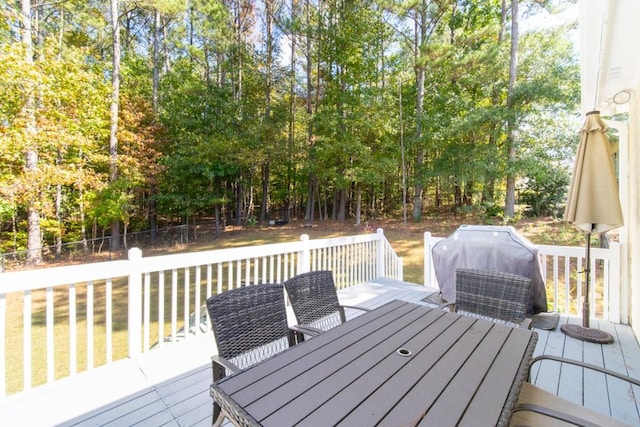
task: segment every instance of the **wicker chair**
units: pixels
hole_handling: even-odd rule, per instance
[[[291,327],[296,331],[298,341],[303,340],[305,336],[313,336],[332,328],[346,321],[345,308],[350,308],[369,312],[368,308],[356,306],[341,305],[338,298],[332,271],[320,270],[296,275],[283,283],[290,301],[298,324]]]
[[[541,355],[534,358],[529,365],[529,382],[525,383],[519,397],[511,422],[511,426],[538,425],[557,425],[604,426],[610,427],[627,426],[628,424],[592,410],[577,403],[572,402],[557,396],[531,384],[531,369],[533,365],[541,361],[546,360],[570,364],[605,374],[627,382],[631,386],[640,386],[640,380],[628,376],[618,372],[580,361],[551,355]]]
[[[444,306],[453,306],[453,310],[492,320],[496,320],[531,329],[531,319],[526,317],[528,304],[532,287],[530,278],[504,272],[477,269],[459,268],[456,272],[456,303],[449,303]]]
[[[293,345],[295,341],[293,333],[288,327],[285,304],[283,284],[260,284],[230,290],[211,297],[206,301],[218,353],[212,357],[213,382],[218,381],[227,375],[244,369]],[[214,399],[212,425],[220,425],[226,416]]]

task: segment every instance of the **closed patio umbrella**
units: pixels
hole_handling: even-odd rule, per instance
[[[564,325],[560,328],[565,334],[581,340],[600,343],[608,343],[613,342],[613,336],[603,331],[589,327],[590,239],[592,233],[601,234],[623,225],[623,217],[618,192],[618,187],[609,140],[606,134],[608,127],[601,118],[598,111],[594,111],[587,114],[584,125],[581,129],[581,138],[576,155],[571,183],[564,216],[565,220],[586,233],[586,265],[585,270],[586,276],[583,309],[583,325]]]

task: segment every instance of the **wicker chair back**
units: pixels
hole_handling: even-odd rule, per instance
[[[258,284],[239,288],[223,292],[207,299],[207,309],[211,319],[213,332],[218,351],[218,355],[231,361],[239,367],[243,369],[282,351],[292,345],[291,336],[287,323],[283,284]]]
[[[532,286],[529,278],[509,273],[477,269],[458,268],[456,272],[456,311],[466,312],[493,319],[497,319],[516,324],[520,324],[525,318],[527,313],[527,307],[531,293]]]
[[[326,331],[346,321],[344,308],[340,305],[336,290],[332,271],[320,270],[296,275],[283,283],[292,306],[298,325],[309,326]]]

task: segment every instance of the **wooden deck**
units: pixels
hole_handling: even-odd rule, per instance
[[[211,377],[209,358],[213,350],[212,336],[208,334],[183,344],[150,352],[135,360],[125,360],[45,386],[0,401],[0,419],[5,426],[21,425],[38,426],[140,425],[147,426],[208,426],[211,422],[211,399],[208,394]],[[631,390],[617,381],[566,367],[561,369],[550,362],[544,362],[534,372],[533,383],[567,399],[582,403],[584,389],[590,390],[584,403],[592,409],[614,417],[635,426],[640,426],[640,389]],[[564,336],[559,327],[552,331],[537,330],[539,337],[535,354],[552,354],[581,359],[640,378],[640,347],[629,326],[600,322],[591,325],[606,330],[615,336],[615,344],[599,345],[580,341]],[[435,290],[421,286],[382,279],[339,291],[342,303],[376,307],[394,299],[418,302]],[[560,322],[580,322],[574,318],[561,318]]]

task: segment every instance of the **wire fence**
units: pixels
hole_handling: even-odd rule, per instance
[[[203,231],[197,231],[197,227],[181,225],[157,229],[155,233],[149,230],[124,234],[120,236],[120,250],[112,251],[111,236],[107,236],[79,241],[41,247],[42,264],[50,267],[72,263],[80,263],[104,261],[126,258],[128,249],[132,247],[147,248],[163,248],[181,246],[211,234]],[[0,253],[0,272],[21,269],[26,267],[28,250],[22,250],[14,252]]]

